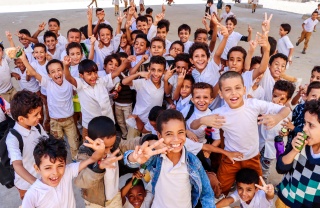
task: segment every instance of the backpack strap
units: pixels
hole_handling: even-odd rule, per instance
[[[0,98],[0,107],[2,110],[4,114],[6,114],[5,111],[6,111],[5,108],[5,102],[1,96]]]
[[[23,142],[22,137],[19,132],[12,128],[12,129],[9,130],[11,134],[17,138],[19,143],[19,148],[22,154],[23,150]]]
[[[41,135],[42,135],[41,132],[41,128],[39,124],[38,124],[35,126],[40,134]]]
[[[192,101],[190,101],[189,104],[190,104],[190,108],[185,119],[186,122],[190,117],[191,117],[194,112],[194,105]]]

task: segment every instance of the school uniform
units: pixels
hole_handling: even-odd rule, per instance
[[[18,81],[19,85],[21,89],[25,89],[32,92],[39,92],[40,88],[38,81],[34,78],[36,77],[30,77],[30,79],[28,82],[27,79],[26,69],[23,74],[19,68],[15,68],[11,71],[18,74],[19,74],[21,79],[19,80]]]
[[[58,42],[57,46],[60,46],[61,48],[65,48],[68,43],[67,39],[63,36],[60,34],[59,35],[57,38]],[[43,43],[44,45],[44,36],[41,36],[37,37],[39,43]]]
[[[304,24],[304,30],[303,30],[299,39],[297,43],[298,44],[304,41],[304,46],[303,50],[306,50],[308,46],[308,43],[310,39],[315,26],[316,25],[317,25],[319,21],[317,19],[313,20],[312,21],[311,17],[307,19],[303,22]]]
[[[225,22],[227,18],[235,15],[234,14],[234,13],[230,11],[229,13],[224,12],[222,15],[222,18]]]
[[[192,97],[191,93],[190,95],[185,98],[180,97],[178,101],[175,102],[176,108],[176,110],[181,111],[188,105],[189,105],[190,101]]]
[[[2,58],[2,61],[0,67],[0,95],[8,102],[10,102],[13,96],[16,92],[11,82],[11,71],[9,67],[9,62],[10,64],[11,59],[6,56],[7,57]]]
[[[48,62],[47,60],[45,63],[46,64],[40,65],[38,61],[35,61],[30,64],[34,69],[35,69],[38,74],[39,74],[43,77],[48,78],[46,79],[50,79],[50,78],[46,69],[46,66]],[[46,90],[45,88],[41,87],[40,88],[41,94],[46,96],[47,95]]]
[[[227,40],[227,42],[222,55],[221,56],[222,59],[227,60],[227,55],[229,51],[232,47],[237,46],[239,41],[242,39],[243,35],[237,32],[233,31],[229,36]],[[222,41],[224,37],[219,31],[218,33],[218,37],[220,41]]]
[[[265,91],[265,93],[264,100],[270,102],[272,101],[272,93],[275,82],[275,81],[271,74],[269,67],[268,67],[263,76],[261,80],[260,79],[260,84]]]
[[[189,55],[189,50],[191,46],[192,46],[194,42],[188,40],[187,42],[183,43],[184,45],[184,53],[188,53]]]
[[[53,59],[57,59],[58,61],[61,57],[61,54],[64,49],[65,51],[65,47],[58,46],[60,45],[58,43],[56,46],[56,49],[54,53],[52,53],[48,50],[47,49],[47,54],[51,56],[52,58]]]
[[[237,202],[241,201],[240,202],[242,208],[269,208],[273,207],[273,198],[272,200],[268,200],[264,191],[262,190],[258,190],[255,194],[253,198],[252,199],[249,204],[242,200],[238,193],[238,191],[236,191],[229,196],[235,200],[233,201]]]

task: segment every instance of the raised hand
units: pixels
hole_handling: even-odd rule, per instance
[[[126,60],[126,61],[131,63],[132,62],[136,61],[136,57],[137,56],[131,55],[127,57]]]
[[[122,14],[121,10],[117,19],[117,23],[120,25],[122,25],[123,19],[126,18],[126,15],[122,15]]]
[[[185,70],[187,69],[182,69],[182,70],[178,75],[178,81],[176,82],[181,83],[182,83],[185,77],[187,71]]]
[[[166,10],[166,7],[163,3],[162,5],[162,13],[164,14]]]
[[[148,141],[144,142],[141,146],[136,146],[134,151],[132,154],[132,158],[137,162],[141,164],[143,164],[148,161],[148,159],[154,155],[160,154],[165,152],[169,149],[166,147],[164,147],[160,149],[154,149],[158,146],[163,144],[164,139],[162,138],[153,144],[149,146],[149,142]]]
[[[87,19],[92,21],[93,7],[90,8],[90,6],[87,10]]]
[[[126,29],[130,28],[133,23],[133,21],[131,20],[127,20],[126,23],[125,28],[126,26]]]
[[[280,117],[277,115],[265,114],[258,117],[258,124],[260,125],[262,124],[266,126],[266,129],[270,129],[272,128],[281,121],[281,117]]]
[[[254,40],[249,41],[249,49],[250,51],[254,51],[256,48],[258,44],[258,37],[259,37],[257,33],[256,36]]]
[[[71,58],[69,56],[65,56],[63,60],[63,65],[68,66],[72,65],[71,64]]]
[[[86,138],[86,140],[90,143],[83,143],[83,145],[92,149],[95,151],[92,155],[91,158],[96,161],[100,160],[103,156],[105,151],[105,145],[103,140],[99,138],[98,138],[94,140],[90,139],[87,135]]]
[[[248,25],[248,33],[251,33],[252,31],[252,29],[250,25]]]
[[[224,36],[224,38],[227,38],[229,35],[228,29],[223,25],[219,23],[218,22],[218,26],[220,29],[220,34]]]
[[[41,22],[43,23],[39,24],[38,29],[39,31],[43,31],[45,29],[46,23],[45,22]]]
[[[162,13],[160,13],[156,15],[154,19],[154,22],[157,23],[163,19],[165,15]]]
[[[172,69],[172,65],[170,65],[170,67],[165,71],[164,80],[167,81],[172,77],[175,71],[175,69]]]
[[[268,19],[268,17],[267,13],[265,13],[265,17],[263,22],[262,23],[262,32],[264,33],[268,31],[270,31],[270,23],[273,16],[273,14],[270,15]]]
[[[269,31],[264,32],[263,34],[260,34],[258,31],[257,35],[259,36],[258,41],[258,43],[264,50],[269,49],[270,49],[270,45],[268,39],[268,35]]]
[[[114,165],[114,163],[122,159],[123,157],[123,155],[121,155],[117,157],[117,155],[120,151],[120,149],[115,150],[112,154],[108,156],[104,159],[102,159],[99,165],[100,170],[101,169],[105,169],[108,168],[113,169],[117,166]]]
[[[209,116],[205,116],[199,119],[201,119],[201,124],[204,125],[219,129],[220,128],[222,127],[225,122],[225,118],[222,116],[215,114]]]
[[[94,35],[93,35],[89,37],[90,41],[90,45],[93,45],[95,43],[96,39]]]
[[[145,78],[146,80],[149,79],[150,75],[150,72],[145,71],[141,71],[140,73],[139,71],[139,76]]]
[[[12,35],[9,31],[5,31],[6,36],[9,41],[12,40]]]
[[[262,177],[263,176],[258,177],[260,178],[262,185],[263,186],[261,186],[257,184],[254,185],[261,190],[263,190],[266,194],[267,195],[274,195],[274,186],[271,184],[266,184]]]

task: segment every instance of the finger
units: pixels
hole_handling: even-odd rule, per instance
[[[268,20],[270,22],[273,16],[273,14],[271,14]]]
[[[267,186],[266,185],[265,181],[264,181],[262,176],[259,177],[263,186]]]
[[[158,146],[162,144],[163,144],[164,139],[162,138],[160,139],[156,142],[154,144],[150,145],[150,149],[153,149]]]
[[[168,147],[163,147],[163,148],[152,151],[151,156],[163,153],[167,151],[168,149]]]
[[[140,148],[139,152],[141,155],[142,150],[143,150],[149,146],[149,142],[147,141],[145,141]]]
[[[95,142],[90,138],[87,136],[84,138],[91,144]]]
[[[256,187],[262,190],[263,190],[265,189],[261,186],[257,184],[255,184]]]
[[[264,19],[266,22],[267,18],[267,13],[265,11],[265,15]]]
[[[111,155],[112,156],[116,157],[115,156],[120,152],[120,149],[118,149],[114,151]]]

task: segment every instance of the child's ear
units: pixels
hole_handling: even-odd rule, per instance
[[[35,169],[38,174],[40,171],[39,167],[35,164],[34,165],[34,169]]]
[[[25,118],[22,116],[18,116],[18,118],[17,122],[21,122],[22,123],[23,122]]]
[[[79,73],[80,78],[84,79],[82,78],[84,78],[83,74]]]
[[[218,92],[218,93],[221,99],[222,98],[223,100],[223,97],[220,89]]]
[[[194,104],[194,100],[193,97],[190,99],[193,104]]]
[[[192,64],[194,64],[193,60],[194,59],[190,58],[189,59]]]

